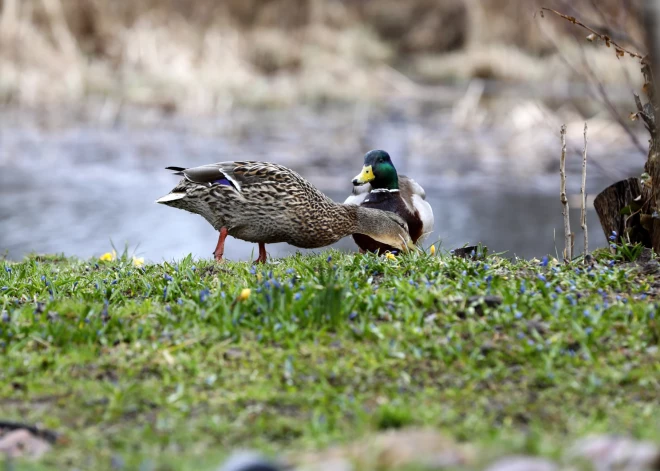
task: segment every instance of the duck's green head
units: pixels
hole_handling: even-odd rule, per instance
[[[364,165],[361,173],[353,179],[353,185],[357,186],[370,183],[373,189],[387,189],[391,190],[399,188],[398,183],[398,176],[395,168],[388,153],[382,150],[373,150],[364,155]]]

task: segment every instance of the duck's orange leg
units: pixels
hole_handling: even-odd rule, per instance
[[[216,261],[222,261],[224,253],[224,248],[225,240],[228,234],[228,228],[222,227],[220,231],[218,242],[214,252],[214,256]]]
[[[259,254],[258,258],[254,261],[255,264],[260,263],[266,263],[267,258],[267,254],[264,243],[259,243]]]

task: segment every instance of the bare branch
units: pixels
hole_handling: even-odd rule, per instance
[[[610,114],[617,122],[626,133],[630,139],[632,143],[638,150],[642,154],[646,154],[647,150],[642,145],[639,140],[630,127],[623,119],[608,96],[602,81],[594,71],[589,63],[587,56],[583,48],[580,47],[579,50],[583,60],[583,64],[589,78],[594,84],[603,102],[608,109]]]
[[[584,236],[584,252],[585,260],[589,253],[588,246],[588,238],[586,201],[587,197],[586,192],[587,146],[587,124],[585,121],[584,130],[584,145],[582,157],[583,157],[582,164],[582,173],[581,196],[581,225]]]
[[[597,38],[603,40],[607,47],[614,46],[617,56],[621,57],[626,54],[639,59],[643,59],[642,55],[636,52],[628,50],[618,44],[608,35],[600,33],[581,22],[572,16],[566,15],[555,10],[545,7],[541,7],[541,15],[543,18],[543,11],[549,11],[568,21],[585,29],[592,34],[587,38]]]
[[[566,126],[564,123],[561,127],[560,134],[562,147],[560,161],[560,199],[562,206],[562,212],[564,220],[564,224],[565,246],[563,256],[565,262],[570,262],[572,259],[572,236],[570,228],[569,207],[566,191],[566,173],[565,169],[566,151]]]

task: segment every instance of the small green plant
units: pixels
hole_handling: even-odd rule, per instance
[[[609,237],[610,243],[610,247],[614,252],[617,258],[625,261],[632,262],[638,259],[642,253],[644,248],[643,244],[639,243],[632,244],[629,240],[627,242],[620,239],[616,231],[613,231]]]

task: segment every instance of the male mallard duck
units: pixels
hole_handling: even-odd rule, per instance
[[[354,188],[351,195],[345,200],[345,204],[352,204],[364,207],[385,210],[396,214],[406,221],[412,241],[416,244],[423,241],[433,230],[434,218],[431,206],[425,199],[425,192],[421,186],[411,178],[401,175],[399,177],[388,153],[382,150],[372,150],[365,155],[362,172],[353,181]],[[353,237],[361,252],[367,251],[384,253],[386,251],[393,251],[395,247],[364,234],[354,234]]]
[[[223,162],[191,168],[171,167],[166,168],[184,177],[171,192],[155,202],[174,207],[203,216],[220,234],[214,254],[216,260],[221,260],[224,253],[224,245],[227,235],[259,244],[259,256],[256,262],[266,262],[265,244],[284,242],[300,248],[316,248],[329,245],[350,234],[364,234],[380,242],[404,251],[412,244],[406,223],[393,213],[334,202],[297,173],[285,167],[274,163],[242,161],[238,162]]]

